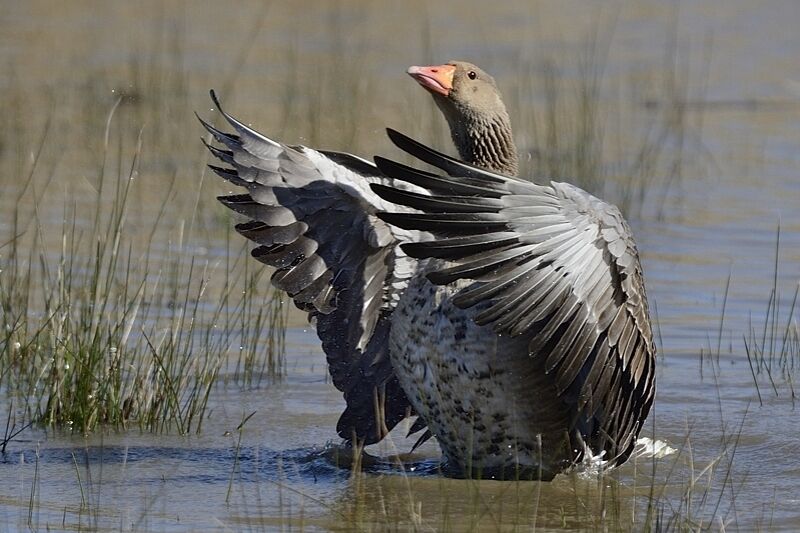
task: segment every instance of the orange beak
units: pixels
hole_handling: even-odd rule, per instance
[[[456,68],[454,65],[440,65],[438,66],[426,66],[422,67],[416,66],[412,66],[408,68],[407,73],[417,81],[424,88],[433,93],[442,95],[446,97],[448,96],[453,87],[453,78]]]

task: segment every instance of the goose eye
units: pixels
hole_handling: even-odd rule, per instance
[[[468,74],[467,73],[469,79],[473,80],[477,78],[477,75],[475,71],[469,71]]]

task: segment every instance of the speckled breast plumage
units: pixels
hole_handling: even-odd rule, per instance
[[[451,300],[453,294],[471,283],[465,281],[446,286],[435,286],[423,276],[418,276],[410,283],[393,315],[390,339],[390,352],[394,369],[415,410],[421,415],[438,441],[448,465],[471,477],[507,476],[522,471],[547,479],[562,469],[574,454],[570,452],[567,435],[569,424],[567,407],[558,398],[551,377],[544,372],[544,362],[527,355],[528,336],[513,337],[498,335],[487,326],[478,326],[472,318],[485,307],[481,306],[466,310],[456,307]]]

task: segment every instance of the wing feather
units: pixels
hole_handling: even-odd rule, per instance
[[[291,147],[271,140],[225,112],[212,91],[213,102],[233,132],[226,132],[198,117],[203,126],[221,147],[205,143],[212,155],[224,165],[211,167],[213,171],[232,184],[245,189],[247,193],[222,196],[220,202],[249,220],[236,225],[237,231],[257,245],[251,253],[256,259],[277,269],[271,279],[273,286],[288,293],[298,307],[307,312],[314,322],[328,361],[334,385],[344,393],[348,405],[336,428],[344,439],[358,438],[373,443],[410,412],[410,405],[395,376],[387,352],[389,317],[407,283],[417,270],[416,260],[406,257],[399,247],[400,235],[416,235],[390,226],[375,215],[390,205],[370,190],[371,185],[398,185],[419,202],[413,185],[402,184],[384,175],[370,162],[349,154],[316,151],[302,146]],[[447,201],[448,210],[458,205],[459,199]],[[385,402],[380,410],[376,409],[376,397]]]
[[[552,373],[559,395],[575,409],[575,426],[595,451],[605,450],[612,462],[623,462],[631,452],[637,434],[653,402],[655,352],[638,252],[629,228],[618,209],[573,186],[556,182],[545,186],[475,168],[390,130],[388,135],[397,146],[421,160],[441,169],[446,175],[426,173],[379,158],[375,164],[394,179],[426,188],[428,193],[408,194],[391,190],[393,186],[373,187],[377,195],[420,213],[378,213],[381,219],[395,226],[431,233],[433,239],[403,246],[405,251],[414,257],[447,259],[451,263],[427,276],[435,283],[448,284],[464,278],[479,282],[459,291],[453,302],[464,309],[489,303],[473,317],[478,324],[490,324],[498,334],[528,335],[531,356],[544,358],[546,371]]]

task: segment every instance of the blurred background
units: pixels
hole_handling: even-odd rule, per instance
[[[0,413],[7,422],[0,457],[0,523],[8,528],[127,529],[402,529],[443,530],[563,527],[598,529],[792,529],[800,527],[795,384],[800,368],[796,302],[800,269],[800,6],[793,0],[614,1],[408,2],[206,2],[139,1],[8,2],[0,11]],[[572,182],[623,208],[638,240],[660,352],[657,403],[644,432],[662,453],[644,455],[607,476],[575,473],[548,484],[445,480],[435,472],[437,448],[431,443],[401,462],[387,457],[408,453],[413,442],[397,431],[362,474],[336,466],[335,423],[344,402],[331,383],[315,336],[302,317],[269,288],[269,272],[248,257],[248,248],[232,230],[235,218],[214,199],[232,189],[210,173],[196,112],[210,122],[220,119],[207,93],[215,88],[227,111],[275,140],[360,154],[399,157],[383,133],[388,125],[452,154],[445,122],[427,94],[404,73],[409,65],[439,64],[451,59],[470,60],[494,76],[509,108],[526,178]]]

